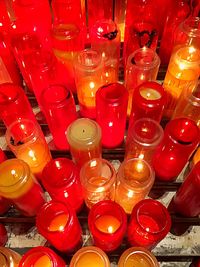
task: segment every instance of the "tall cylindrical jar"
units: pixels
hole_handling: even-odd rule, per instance
[[[102,56],[99,52],[92,50],[85,50],[80,52],[77,57],[75,61],[75,79],[77,90],[77,94],[80,107],[80,112],[83,117],[93,118],[92,119],[96,118],[96,106],[95,99],[96,91],[105,83],[103,75],[104,67]]]
[[[127,105],[128,101],[128,94],[124,86],[118,83],[112,83],[99,88],[96,94],[96,105],[97,111],[96,122],[100,125],[102,133],[102,145],[109,148],[116,147],[123,143],[126,124]]]
[[[21,259],[21,255],[16,252],[15,251],[5,247],[0,247],[0,266],[3,267],[10,267],[10,266],[14,267],[18,267],[19,265],[19,263]]]

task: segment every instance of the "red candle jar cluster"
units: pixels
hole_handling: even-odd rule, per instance
[[[171,181],[175,179],[180,173],[192,154],[198,146],[200,134],[199,129],[194,121],[190,119],[184,118],[177,118],[169,122],[165,128],[164,133],[164,137],[160,145],[156,150],[152,160],[153,167],[155,171],[156,177],[157,179],[167,181]]]
[[[173,200],[174,207],[176,211],[184,216],[188,217],[192,217],[200,215],[200,204],[199,206],[200,200],[200,196],[199,192],[200,188],[200,162],[198,162],[193,168],[190,173],[186,176],[181,186],[176,193]]]
[[[116,147],[123,143],[126,124],[126,119],[128,99],[128,93],[124,86],[117,83],[113,83],[99,88],[96,94],[96,105],[97,113],[96,122],[100,125],[102,133],[102,145],[109,148]]]
[[[157,245],[168,233],[171,227],[171,219],[169,214],[167,210],[160,202],[150,199],[146,199],[141,201],[136,204],[132,211],[127,234],[129,243],[133,246],[141,246],[146,248],[151,249]]]
[[[19,263],[19,267],[65,267],[66,265],[63,259],[56,254],[53,250],[47,247],[44,247],[40,246],[31,249],[23,255],[23,256]]]
[[[99,247],[103,250],[109,252],[114,250],[118,248],[121,244],[124,236],[126,232],[127,224],[127,217],[125,212],[122,207],[113,201],[105,200],[106,201],[101,201],[95,204],[91,209],[88,218],[88,222],[90,231],[92,235],[95,246]]]
[[[146,82],[136,87],[133,93],[132,106],[130,118],[129,123],[129,127],[137,120],[144,117],[150,118],[159,122],[160,122],[163,113],[165,102],[165,97],[166,97],[164,89],[161,85],[156,82]]]
[[[65,87],[61,85],[52,85],[42,91],[41,99],[42,109],[44,113],[49,127],[52,134],[55,145],[58,149],[69,149],[69,145],[66,136],[66,131],[68,127],[77,117],[76,108],[73,96],[70,90]]]
[[[50,195],[52,199],[65,203],[69,203],[73,207],[76,212],[80,211],[84,201],[83,198],[81,183],[80,184],[79,168],[70,160],[66,158],[59,158],[55,159],[52,159],[46,166],[43,171],[42,176],[42,183]]]
[[[36,225],[40,234],[46,238],[55,248],[66,253],[70,253],[75,250],[81,245],[82,241],[81,235],[82,233],[81,227],[79,223],[78,219],[73,208],[65,203],[54,201],[53,200],[45,204],[44,204],[38,213],[36,219]]]

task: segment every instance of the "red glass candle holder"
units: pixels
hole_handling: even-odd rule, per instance
[[[31,249],[23,255],[21,261],[20,259],[19,267],[28,267],[32,266],[37,267],[65,267],[66,265],[63,259],[56,254],[53,250],[47,247],[44,247],[40,246]]]
[[[139,119],[144,117],[153,119],[154,120],[160,122],[163,112],[165,103],[165,99],[166,95],[164,89],[161,85],[156,82],[146,82],[136,87],[133,94],[132,105],[131,113],[129,123],[129,127],[134,124],[135,121]]]
[[[146,248],[151,249],[157,245],[168,233],[171,227],[171,219],[169,214],[167,210],[160,202],[150,199],[145,199],[136,204],[132,211],[127,234],[129,243],[133,246],[141,246]]]
[[[42,183],[50,195],[52,199],[65,203],[69,203],[73,207],[76,212],[80,211],[84,201],[82,192],[82,188],[80,183],[79,168],[70,160],[66,158],[59,158],[55,159],[52,159],[46,166],[43,171],[42,176]]]
[[[0,149],[0,163],[1,163],[7,159],[6,155],[5,154],[1,148]]]
[[[73,95],[70,90],[65,87],[61,85],[52,85],[44,89],[41,95],[41,101],[42,109],[46,118],[49,128],[52,134],[55,145],[58,149],[69,149],[69,145],[65,133],[69,125],[77,118],[76,107],[74,101]]]
[[[5,246],[7,241],[8,241],[8,236],[7,231],[4,225],[5,224],[0,223],[0,247],[1,247]],[[1,260],[0,262],[1,264]]]
[[[9,209],[11,204],[9,200],[0,196],[0,215],[2,215],[6,213]]]
[[[126,232],[127,224],[127,216],[122,207],[113,201],[105,200],[106,201],[101,201],[95,204],[91,209],[88,218],[88,223],[90,231],[92,235],[95,246],[96,246],[107,252],[111,252],[118,248],[121,244]]]
[[[25,94],[24,90],[20,87],[16,85],[10,83],[6,83],[4,84],[0,84],[0,116],[7,128],[8,126],[14,122],[18,120],[24,119],[28,119],[33,121],[36,122],[36,119],[33,112],[30,104],[26,95]]]
[[[160,146],[156,150],[152,160],[152,164],[156,174],[156,179],[167,181],[171,181],[175,179],[180,173],[192,154],[198,146],[200,133],[198,128],[195,122],[189,119],[185,118],[178,118],[170,121],[167,125],[164,131],[164,137]]]
[[[118,83],[113,83],[99,88],[96,94],[96,107],[97,111],[96,122],[100,125],[102,133],[102,145],[109,148],[116,147],[123,143],[126,124],[127,105],[128,101],[128,93],[124,86]]]
[[[200,201],[200,197],[199,193],[200,187],[200,162],[198,162],[193,168],[189,174],[185,177],[184,181],[181,186],[176,193],[173,199],[173,201],[174,207],[176,211],[184,216],[188,217],[192,217],[200,215],[200,204],[199,206]]]
[[[45,204],[44,204],[38,213],[36,219],[36,225],[40,234],[46,238],[54,247],[60,251],[67,252],[65,253],[70,253],[75,250],[81,245],[82,239],[81,235],[82,233],[81,227],[79,223],[78,219],[72,207],[68,205],[61,202],[53,201],[53,200]]]
[[[126,18],[124,48],[124,60],[126,65],[128,56],[136,50],[143,47],[147,47],[156,50],[158,38],[158,32],[159,28],[158,21],[158,12],[156,2],[156,0],[152,1],[145,1],[139,0],[135,1],[129,0],[127,1]],[[133,9],[135,11],[133,14]]]
[[[34,177],[30,171],[28,164],[21,160],[17,159],[10,159],[0,164],[0,195],[12,201],[16,207],[16,208],[20,210],[23,215],[28,216],[35,216],[40,208],[45,202],[44,193],[40,185],[36,181]]]

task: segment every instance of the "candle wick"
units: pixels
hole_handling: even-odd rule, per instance
[[[83,133],[85,133],[85,130],[83,128]]]

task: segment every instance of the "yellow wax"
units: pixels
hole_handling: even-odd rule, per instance
[[[149,180],[150,171],[149,170],[148,166],[143,163],[142,161],[138,160],[136,161],[135,161],[130,164],[125,165],[124,172],[125,180],[127,180],[131,186],[132,183],[134,186],[135,182],[139,183],[143,183]]]
[[[198,161],[199,163],[200,159],[200,146],[195,153],[192,160],[193,164],[193,165],[197,164]]]
[[[152,261],[146,256],[142,254],[130,254],[132,255],[128,256],[125,262],[124,267],[152,267]]]
[[[140,91],[140,95],[144,98],[148,100],[157,100],[161,98],[161,94],[156,90],[151,88],[141,88]]]
[[[98,253],[92,252],[91,251],[86,253],[85,253],[81,255],[76,263],[75,267],[91,267],[89,266],[96,267],[105,267],[104,259],[100,256],[102,255],[96,254]]]
[[[52,267],[52,263],[50,259],[47,255],[44,255],[38,259],[34,264],[34,267]]]
[[[68,221],[68,219],[69,219],[67,214],[61,214],[57,216],[51,221],[51,222],[48,228],[49,231],[63,231]]]
[[[120,222],[116,217],[109,215],[103,215],[99,217],[95,220],[95,225],[98,229],[99,230],[102,232],[106,233],[110,233],[110,234],[114,233],[118,230],[120,226]]]

